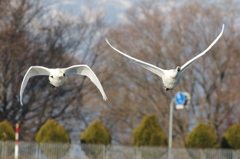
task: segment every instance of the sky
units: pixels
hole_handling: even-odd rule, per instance
[[[77,15],[83,12],[87,13],[90,7],[91,8],[96,12],[101,11],[105,12],[107,21],[115,23],[124,23],[125,19],[124,16],[124,12],[129,8],[136,2],[141,1],[139,0],[56,0],[52,1],[46,0],[41,0],[43,3],[47,5],[53,15],[60,12],[64,12],[64,14],[71,16]]]

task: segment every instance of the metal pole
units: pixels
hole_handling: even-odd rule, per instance
[[[171,101],[170,105],[170,109],[169,124],[169,134],[168,149],[169,147],[168,152],[168,158],[171,159],[171,155],[172,141],[172,132],[173,118],[173,109],[174,97]]]
[[[19,125],[17,122],[15,130],[15,153],[14,158],[17,159],[18,159],[18,148],[19,134]]]

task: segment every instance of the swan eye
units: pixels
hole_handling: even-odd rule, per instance
[[[53,78],[53,76],[49,76],[52,78]]]

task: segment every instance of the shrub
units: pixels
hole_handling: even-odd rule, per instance
[[[197,125],[187,137],[186,140],[186,147],[199,148],[214,148],[218,147],[217,137],[214,133],[210,126],[209,125],[205,125],[202,123],[201,123]]]
[[[222,149],[223,148],[239,149],[240,149],[240,123],[236,123],[238,124],[235,124],[228,128],[228,129],[223,136],[221,144]]]
[[[81,142],[81,143],[96,144],[102,144],[107,145],[111,143],[111,137],[108,131],[104,125],[103,123],[102,125],[102,123],[98,121],[94,121],[89,127],[88,129],[84,131],[80,138]]]
[[[0,140],[4,141],[11,140],[15,140],[15,134],[14,130],[12,126],[9,122],[5,121],[1,122],[0,123]]]
[[[96,158],[100,157],[101,159],[103,152],[102,154],[103,149],[99,148],[100,145],[99,146],[95,145],[89,145],[91,144],[102,144],[107,145],[111,143],[111,137],[108,131],[105,126],[105,125],[98,121],[94,121],[88,128],[88,129],[84,131],[82,135],[80,137],[81,143],[83,143],[83,145],[81,146],[86,155],[90,158]],[[84,143],[87,143],[88,145],[84,145]]]
[[[4,149],[2,148],[3,144],[4,144],[5,148],[8,150],[6,154],[6,156],[12,156],[10,155],[14,154],[14,144],[12,143],[5,142],[6,141],[16,140],[15,139],[15,134],[14,130],[12,126],[9,122],[5,121],[1,122],[0,123],[0,140],[4,142],[2,145],[0,142],[0,150]],[[2,155],[2,152],[0,152],[0,155]]]
[[[60,144],[53,144],[57,142],[64,143],[70,143],[70,138],[68,133],[63,126],[60,125],[55,121],[51,119],[50,119],[41,127],[36,136],[36,139],[35,137],[36,142],[41,143],[40,146],[40,147],[45,154],[49,157],[53,156],[56,158],[60,158],[65,155],[69,148],[69,145],[67,144],[64,145]],[[50,142],[52,143],[49,143]]]
[[[167,146],[167,139],[164,133],[161,128],[160,124],[158,123],[157,118],[155,115],[148,115],[144,117],[144,118],[137,128],[133,131],[133,137],[132,144],[136,146]]]
[[[60,125],[55,121],[51,119],[50,119],[41,127],[36,136],[36,142],[40,143],[41,142],[55,142],[70,143],[70,138],[68,133],[63,126]]]

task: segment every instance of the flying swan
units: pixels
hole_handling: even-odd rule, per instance
[[[74,65],[67,68],[58,68],[52,69],[41,66],[32,66],[30,67],[25,75],[21,85],[20,94],[20,101],[21,105],[23,105],[22,100],[22,95],[29,79],[30,78],[34,76],[43,75],[49,76],[49,78],[50,84],[51,84],[56,87],[62,86],[66,80],[66,76],[71,74],[75,74],[87,76],[97,87],[101,93],[105,102],[107,99],[107,97],[105,93],[99,80],[93,71],[86,65]]]
[[[222,30],[218,36],[211,44],[206,50],[201,53],[185,63],[183,66],[177,66],[176,69],[165,70],[160,68],[156,66],[145,62],[132,57],[120,51],[112,46],[106,38],[105,39],[108,45],[113,49],[119,53],[127,57],[131,60],[132,60],[144,68],[156,74],[162,78],[162,81],[164,85],[164,88],[166,91],[174,89],[178,84],[180,81],[181,74],[195,61],[202,56],[219,40],[223,33],[224,28],[224,24],[223,23]]]

